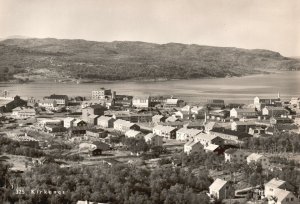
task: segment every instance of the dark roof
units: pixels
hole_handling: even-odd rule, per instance
[[[106,131],[102,129],[90,129],[86,131],[96,133],[102,132]]]
[[[221,133],[231,135],[236,136],[240,139],[244,138],[253,137],[253,136],[249,134],[244,132],[235,131],[229,130],[231,129],[227,129],[220,127],[221,128],[216,127],[218,128],[214,128],[210,131],[212,132]]]
[[[46,98],[53,99],[66,99],[69,97],[66,95],[59,95],[53,94],[48,97]]]

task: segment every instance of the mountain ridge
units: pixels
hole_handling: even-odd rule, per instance
[[[242,75],[252,74],[274,69],[279,70],[296,70],[300,69],[300,61],[295,59],[282,56],[280,53],[263,49],[249,49],[230,47],[220,47],[192,44],[172,43],[160,44],[137,41],[118,41],[106,42],[88,41],[80,39],[32,38],[24,39],[7,39],[0,42],[0,67],[7,76],[0,78],[3,81],[10,79],[14,73],[22,73],[29,76],[35,74],[36,70],[44,69],[48,70],[52,73],[52,77],[59,76],[69,78],[82,78],[100,80],[152,79],[164,78],[167,79],[182,79],[212,77],[243,76]]]

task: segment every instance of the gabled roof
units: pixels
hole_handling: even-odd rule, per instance
[[[210,186],[209,188],[212,189],[217,190],[217,191],[221,189],[225,184],[226,186],[227,181],[217,178]]]
[[[211,144],[207,145],[209,146],[204,147],[205,150],[215,151],[218,147],[219,149],[219,145]]]
[[[106,121],[106,122],[114,118],[106,116],[100,116],[98,119],[98,121]]]
[[[126,131],[125,135],[128,137],[135,137],[140,134],[142,133],[139,131],[133,130],[129,130],[127,131]]]
[[[170,132],[176,129],[175,127],[168,126],[158,125],[153,128],[154,129],[163,131]]]
[[[292,192],[280,189],[276,189],[276,192],[277,202],[281,202],[282,201],[290,194],[292,194]]]
[[[145,140],[147,140],[151,139],[155,137],[161,137],[152,133],[148,133],[148,134],[144,136]]]
[[[264,185],[272,186],[274,188],[278,188],[287,182],[276,178],[274,178],[272,179],[267,183]]]
[[[267,107],[264,107],[264,109],[271,110],[276,110],[274,111],[278,110],[280,111],[284,111],[288,112],[289,111],[282,107],[269,106],[265,106]]]
[[[197,140],[203,140],[210,141],[218,137],[219,136],[217,136],[210,134],[201,133],[199,134],[198,134],[194,137],[196,141]]]
[[[180,133],[187,134],[191,136],[194,136],[202,132],[203,131],[196,129],[192,129],[182,128],[178,130],[177,129],[177,134],[179,132]]]
[[[68,123],[72,121],[75,121],[77,119],[70,117],[68,117],[64,119],[65,120],[63,121]]]
[[[115,125],[120,125],[128,127],[130,127],[134,125],[135,125],[135,124],[125,120],[119,119],[115,121],[114,124]]]

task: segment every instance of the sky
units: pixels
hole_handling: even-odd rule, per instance
[[[237,47],[251,49],[267,49],[279,52],[285,56],[300,56],[300,0],[294,0],[0,0],[0,38],[4,38],[17,35],[40,38],[50,37],[68,39],[82,39],[100,41],[113,41],[118,40],[154,42],[155,43],[167,43],[171,42],[229,47]]]

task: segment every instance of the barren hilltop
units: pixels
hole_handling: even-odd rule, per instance
[[[238,76],[262,72],[269,70],[296,70],[300,69],[300,60],[292,58],[285,57],[276,52],[258,49],[250,50],[237,48],[204,46],[193,44],[181,44],[177,43],[159,44],[140,42],[123,41],[105,42],[99,42],[82,40],[56,39],[51,38],[43,39],[27,38],[29,39],[7,39],[0,42],[0,81],[5,81],[13,78],[13,74],[22,73],[29,76],[38,74],[49,73],[62,77],[78,79],[116,80],[139,79],[184,79],[210,77],[219,77]]]

